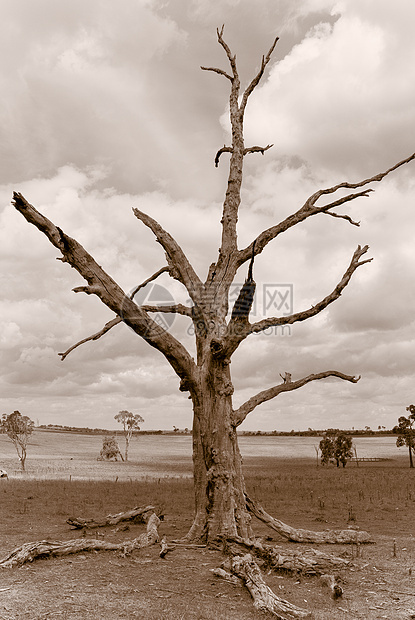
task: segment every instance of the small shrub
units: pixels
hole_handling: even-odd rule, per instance
[[[124,460],[119,448],[118,444],[114,436],[105,436],[103,439],[103,445],[99,456],[97,460],[113,460],[117,461],[119,456],[123,460]]]

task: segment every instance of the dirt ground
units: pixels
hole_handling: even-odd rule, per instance
[[[254,610],[249,593],[245,588],[231,585],[213,576],[209,570],[220,565],[223,559],[221,552],[207,549],[177,549],[162,560],[159,555],[160,546],[156,545],[123,558],[113,552],[85,553],[59,558],[44,559],[15,569],[3,569],[0,579],[0,616],[2,620],[26,619],[33,620],[61,618],[103,619],[114,620],[118,618],[215,620],[219,618],[245,620],[267,616]],[[284,575],[266,574],[267,584],[280,596],[299,606],[313,610],[315,619],[402,619],[415,618],[415,591],[409,569],[412,563],[410,553],[413,537],[397,536],[396,541],[396,557],[393,557],[393,543],[389,537],[377,535],[375,545],[365,546],[361,551],[362,558],[354,558],[352,567],[340,573],[344,596],[336,602],[331,599],[328,589],[315,578],[300,578]],[[76,531],[69,536],[68,527],[51,521],[42,528],[36,528],[35,539],[66,539],[82,536]],[[168,518],[159,530],[171,539],[184,533],[188,524],[170,522]],[[132,525],[129,532],[115,533],[106,527],[105,538],[112,541],[135,537],[144,526]],[[327,550],[351,559],[351,550],[343,546],[324,546]],[[7,548],[12,547],[18,541],[7,540]],[[289,548],[290,543],[282,543],[283,547]]]
[[[315,620],[366,619],[408,620],[415,617],[415,604],[414,477],[405,466],[391,473],[381,468],[368,468],[364,471],[316,472],[305,464],[296,468],[286,465],[286,479],[279,466],[280,485],[276,489],[272,514],[295,526],[311,529],[339,529],[347,526],[347,516],[339,498],[348,491],[330,491],[332,482],[342,476],[345,483],[359,485],[361,501],[353,510],[358,527],[371,531],[376,544],[362,546],[356,558],[357,549],[344,545],[320,545],[318,549],[350,559],[350,567],[338,573],[345,594],[337,601],[332,600],[328,589],[316,578],[265,572],[265,580],[275,593],[293,603],[311,611]],[[212,575],[211,569],[219,566],[224,558],[218,550],[178,548],[161,559],[158,544],[124,557],[113,551],[82,553],[61,558],[41,559],[21,567],[0,570],[0,620],[82,619],[205,620],[249,620],[269,616],[254,609],[249,592],[244,587],[232,585]],[[37,540],[65,540],[82,537],[82,532],[70,529],[65,520],[75,510],[77,516],[96,517],[161,498],[165,509],[165,518],[160,527],[160,535],[172,540],[186,534],[192,520],[191,483],[186,479],[176,481],[136,482],[107,485],[101,488],[97,483],[0,480],[1,557],[26,542]],[[128,531],[116,531],[112,528],[100,528],[106,540],[116,542],[134,538],[146,528],[132,523]],[[274,543],[286,548],[299,548],[298,544],[286,542],[258,521],[254,523],[257,535],[272,537]],[[248,469],[248,480],[253,492],[265,484],[264,479],[256,477],[254,468]],[[404,488],[401,502],[382,496],[382,483],[389,496],[393,491],[393,485]],[[309,487],[313,478],[317,491],[301,489],[301,481]],[[297,494],[285,488],[288,483],[300,489]],[[369,487],[373,489],[373,498],[381,497],[378,501],[367,495]],[[87,537],[94,537],[96,530],[92,530]],[[274,482],[278,476],[268,473]]]

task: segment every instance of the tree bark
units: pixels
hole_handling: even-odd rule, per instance
[[[239,535],[247,539],[252,533],[250,525],[251,519],[246,505],[244,480],[242,470],[242,461],[238,445],[236,429],[231,420],[233,411],[231,398],[233,389],[230,379],[229,366],[212,358],[208,369],[201,378],[201,388],[194,403],[193,446],[193,453],[195,492],[195,518],[186,540],[191,541],[200,540],[204,542],[214,542],[223,537]]]

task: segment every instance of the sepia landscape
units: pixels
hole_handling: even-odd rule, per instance
[[[0,416],[0,620],[63,618],[96,619],[198,620],[263,618],[333,620],[415,619],[413,583],[415,472],[415,360],[414,144],[415,50],[411,26],[415,9],[406,2],[335,0],[226,0],[213,4],[207,0],[146,0],[16,3],[1,6],[0,69],[4,95],[0,115],[2,141],[0,255],[2,262]]]
[[[295,527],[317,530],[352,528],[370,532],[374,544],[361,545],[321,544],[316,549],[338,556],[346,562],[334,572],[343,590],[343,596],[334,601],[329,589],[318,575],[302,574],[301,570],[266,570],[266,582],[280,596],[301,607],[306,606],[316,620],[397,618],[406,619],[415,614],[412,571],[415,566],[415,542],[413,534],[413,514],[415,503],[415,478],[410,473],[407,454],[396,447],[396,438],[388,435],[380,437],[354,437],[360,458],[383,458],[379,461],[349,462],[345,468],[322,467],[313,456],[319,437],[240,437],[248,494],[265,507],[268,513]],[[1,467],[8,470],[9,479],[0,479],[0,518],[3,525],[0,540],[3,558],[29,541],[85,540],[85,536],[118,544],[145,532],[145,525],[127,521],[90,530],[72,528],[66,521],[74,518],[99,519],[141,506],[155,506],[165,515],[159,526],[160,539],[176,540],[184,536],[192,521],[194,504],[192,478],[191,437],[183,435],[142,435],[132,438],[129,462],[97,460],[104,436],[35,430],[28,447],[27,471],[22,475],[12,444],[0,434]],[[9,620],[16,618],[88,618],[198,619],[215,620],[220,617],[236,620],[268,616],[253,609],[250,594],[238,585],[227,583],[212,573],[223,561],[222,550],[178,546],[160,559],[160,543],[122,557],[118,551],[94,551],[36,560],[13,568],[2,568],[0,617]],[[257,520],[255,527],[257,534],[284,553],[307,545],[291,542]]]

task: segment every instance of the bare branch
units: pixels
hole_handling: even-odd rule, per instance
[[[334,212],[328,211],[324,212],[328,215],[332,216],[332,217],[344,219],[348,221],[353,225],[357,226],[358,227],[360,226],[360,222],[357,222],[353,220],[350,216],[343,214],[338,214]]]
[[[81,345],[89,341],[93,341],[97,340],[108,332],[113,327],[117,325],[123,321],[120,317],[116,317],[110,321],[105,324],[103,328],[99,331],[88,337],[76,343],[63,353],[58,353],[62,361],[75,349]],[[166,266],[156,272],[139,285],[133,289],[129,296],[132,300],[139,290],[155,279],[164,272],[169,271],[169,268]],[[75,292],[77,292],[86,287],[78,287],[72,290]]]
[[[79,286],[72,289],[72,291],[76,293],[82,292],[88,295],[94,294],[98,295],[100,288],[97,286]]]
[[[159,313],[157,312],[168,313],[173,313],[180,314],[185,316],[192,317],[192,308],[186,306],[182,304],[177,304],[173,305],[144,305],[140,308],[146,312],[152,312]]]
[[[154,321],[129,298],[121,288],[96,262],[80,243],[67,235],[58,227],[34,208],[20,193],[14,192],[12,204],[24,216],[27,221],[37,227],[62,254],[66,262],[76,269],[105,305],[117,315],[140,336],[144,338],[148,343],[162,353],[180,378],[186,377],[190,385],[195,379],[195,365],[194,361],[184,346],[175,338]]]
[[[157,240],[162,246],[165,251],[170,273],[171,276],[181,282],[186,288],[191,298],[195,303],[199,302],[202,296],[203,289],[203,285],[180,246],[170,234],[162,228],[162,227],[155,219],[136,208],[133,208],[134,215],[148,227],[154,234]]]
[[[158,276],[162,274],[162,273],[169,272],[169,268],[170,267],[166,266],[161,268],[148,278],[140,284],[136,286],[130,294],[129,297],[132,301],[138,292],[138,291],[145,287],[148,284],[158,278]]]
[[[233,78],[225,71],[221,69],[212,67],[207,67],[201,66],[200,68],[205,71],[209,71],[217,73],[224,76],[232,82],[233,80]]]
[[[303,321],[318,314],[337,299],[339,298],[341,294],[348,284],[353,274],[359,266],[372,261],[374,259],[358,260],[368,251],[369,246],[364,246],[363,248],[359,245],[355,251],[349,266],[340,281],[330,294],[309,309],[287,316],[267,318],[251,325],[250,329],[250,333],[257,333],[272,326],[292,324],[296,322]]]
[[[360,376],[357,377],[345,374],[341,372],[333,370],[329,370],[314,374],[309,375],[296,381],[283,381],[282,383],[260,392],[252,397],[233,412],[232,422],[235,427],[239,426],[245,419],[249,413],[253,411],[257,406],[267,401],[272,399],[282,393],[295,390],[310,382],[330,377],[336,377],[349,382],[356,383],[360,380]]]
[[[261,65],[260,69],[256,75],[248,86],[244,92],[240,106],[241,113],[243,113],[246,107],[248,99],[250,95],[258,84],[261,79],[266,67],[270,60],[272,54],[279,39],[280,38],[276,37],[267,54],[267,55],[262,57]]]
[[[219,163],[219,160],[222,154],[226,152],[232,153],[233,152],[233,148],[224,145],[216,154],[215,159],[215,167],[218,167]]]
[[[59,356],[61,356],[61,362],[75,349],[81,345],[89,341],[93,341],[97,340],[102,336],[106,334],[110,329],[116,325],[122,323],[122,319],[119,317],[117,317],[106,323],[102,329],[94,334],[80,341],[73,345],[63,353],[58,353]]]
[[[369,188],[361,192],[351,193],[328,204],[321,206],[317,206],[316,203],[321,196],[331,194],[340,189],[355,189],[366,185],[373,182],[380,182],[389,174],[404,165],[415,159],[415,153],[414,153],[383,172],[356,183],[352,183],[344,182],[330,188],[319,190],[309,197],[302,207],[296,212],[277,224],[260,233],[256,239],[255,254],[260,254],[268,243],[282,233],[311,216],[321,213],[327,214],[347,220],[354,225],[359,225],[348,216],[338,215],[328,211],[336,207],[361,197],[368,197],[370,192],[375,191]],[[253,242],[250,245],[240,250],[236,263],[238,268],[251,257]]]
[[[260,152],[263,156],[264,154],[264,152],[268,150],[274,146],[273,144],[270,144],[265,147],[255,146],[247,148],[244,149],[244,155],[248,154],[249,153],[253,153]]]
[[[225,51],[232,69],[233,74],[233,78],[230,78],[232,82],[239,79],[236,63],[236,56],[232,55],[231,51],[229,47],[224,40],[223,37],[224,26],[222,26],[221,30],[217,29],[217,33],[218,41]]]
[[[329,188],[318,191],[310,197],[304,206],[309,205],[314,205],[317,200],[323,195],[331,194],[341,189],[355,189],[369,184],[369,183],[382,181],[385,177],[393,171],[415,159],[415,152],[413,154],[394,165],[385,171],[386,172],[379,173],[371,177],[356,183],[343,182]]]
[[[363,247],[358,246],[347,269],[342,278],[333,291],[317,304],[306,310],[286,316],[274,317],[267,318],[252,324],[247,321],[238,324],[237,329],[233,320],[229,321],[226,337],[221,349],[221,355],[228,357],[234,352],[242,341],[249,335],[253,333],[258,333],[270,327],[292,324],[296,322],[300,322],[315,316],[340,297],[341,293],[348,284],[353,274],[359,266],[371,261],[373,259],[359,260],[361,256],[366,253],[369,248],[367,245]],[[255,245],[251,251],[255,256]]]

